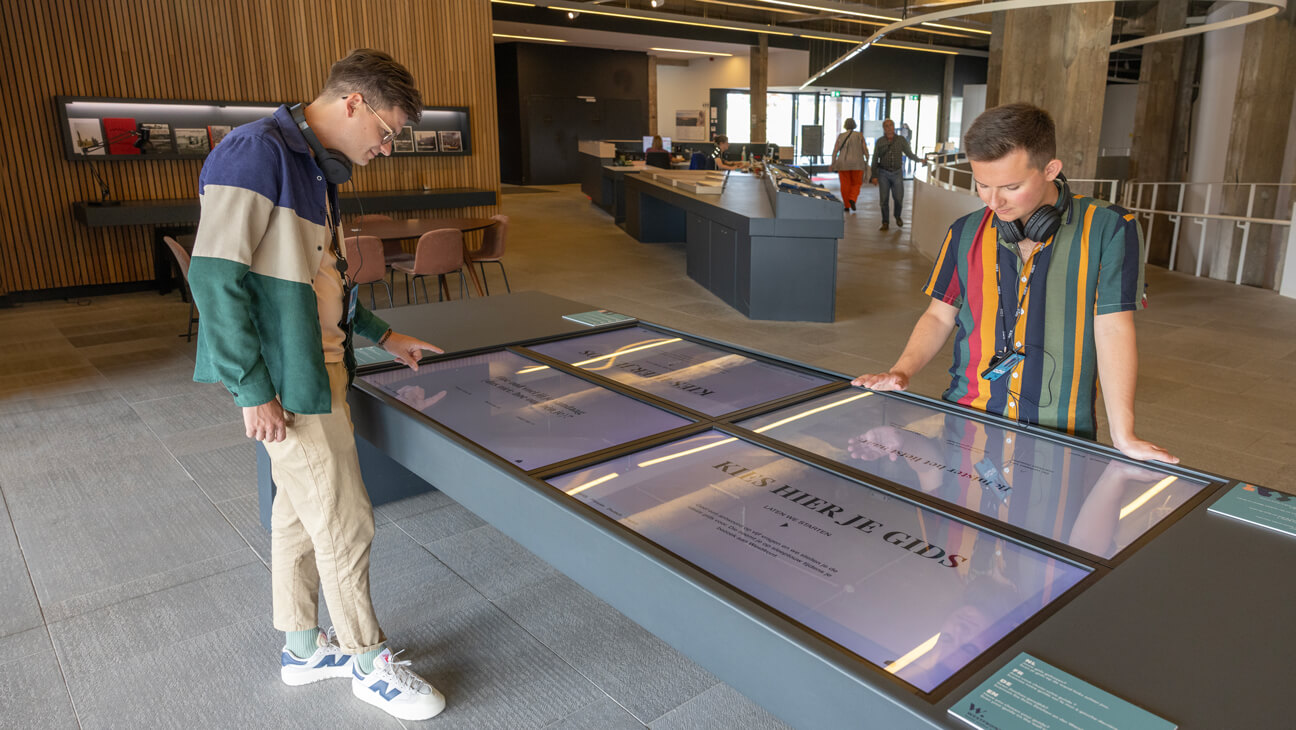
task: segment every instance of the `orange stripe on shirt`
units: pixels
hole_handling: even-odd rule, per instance
[[[995,353],[995,341],[998,328],[999,301],[995,295],[998,289],[995,277],[998,250],[997,231],[988,216],[982,220],[981,249],[972,256],[973,264],[969,273],[968,301],[980,325],[970,337],[969,360],[967,367],[973,370],[967,373],[968,382],[976,384],[977,394],[967,405],[984,411],[991,394],[990,382],[981,377]],[[979,302],[973,300],[973,292],[983,293]],[[972,279],[979,275],[980,286],[973,286]],[[993,323],[988,327],[984,323]]]
[[[1072,380],[1066,425],[1068,434],[1076,431],[1077,406],[1080,380],[1083,368],[1084,342],[1086,331],[1086,298],[1083,293],[1087,290],[1089,255],[1089,238],[1095,206],[1091,206],[1086,211],[1080,239],[1079,263],[1077,268],[1075,284],[1077,289],[1075,317],[1076,317],[1075,338],[1073,345]]]
[[[952,239],[952,227],[947,233],[926,286],[924,288],[924,293],[930,296],[933,292],[933,288],[937,277],[943,266],[945,258],[949,250],[949,246]]]

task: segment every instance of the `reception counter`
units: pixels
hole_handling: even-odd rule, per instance
[[[684,242],[687,246],[687,274],[733,308],[752,319],[834,322],[837,242],[845,234],[841,203],[790,196],[784,201],[771,195],[768,181],[743,173],[730,173],[721,194],[692,192],[676,182],[688,179],[685,173],[649,172],[625,176],[626,232],[642,243]]]

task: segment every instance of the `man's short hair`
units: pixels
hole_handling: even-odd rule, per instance
[[[320,96],[344,96],[358,92],[364,96],[366,102],[376,109],[398,108],[403,111],[410,121],[417,121],[421,118],[422,108],[421,96],[409,71],[385,52],[372,49],[357,49],[333,64]]]
[[[993,107],[979,115],[964,135],[963,146],[968,158],[973,161],[984,162],[999,160],[1017,149],[1025,150],[1033,167],[1043,170],[1056,155],[1056,134],[1054,121],[1045,109],[1024,103],[1014,103]]]
[[[720,144],[727,143],[728,139],[727,135],[716,135],[714,139],[714,143],[718,145]]]

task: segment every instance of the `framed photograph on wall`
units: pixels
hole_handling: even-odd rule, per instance
[[[675,139],[698,141],[707,140],[706,114],[700,110],[677,110],[675,114]]]
[[[176,152],[175,145],[170,125],[163,123],[142,123],[140,127],[148,133],[148,141],[143,148],[144,154],[172,154]]]
[[[81,155],[106,155],[105,150],[101,146],[104,139],[100,120],[96,118],[92,119],[84,118],[68,118],[70,134],[75,147]],[[97,146],[101,147],[88,152],[85,150]]]
[[[437,132],[433,131],[414,131],[415,151],[422,153],[429,152],[437,152],[438,148]]]
[[[204,155],[210,150],[210,142],[207,128],[176,128],[175,133],[176,152],[181,155]]]
[[[462,151],[461,133],[458,131],[438,131],[441,152],[458,152]]]
[[[233,127],[229,125],[209,125],[207,129],[210,142],[210,147],[214,148],[228,133],[232,131]]]
[[[415,151],[414,132],[413,127],[407,125],[402,128],[393,141],[393,153],[411,153]]]

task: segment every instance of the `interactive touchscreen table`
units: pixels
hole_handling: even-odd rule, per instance
[[[1293,540],[1205,512],[1231,482],[1186,468],[1131,462],[1109,448],[909,394],[876,393],[848,386],[848,377],[648,323],[574,330],[526,298],[516,300],[532,320],[446,317],[441,331],[397,327],[447,346],[448,354],[426,360],[418,372],[383,365],[361,370],[351,400],[357,435],[394,462],[442,491],[789,723],[799,727],[961,727],[947,714],[955,702],[1025,652],[1184,727],[1259,726],[1286,710],[1282,699],[1219,667],[1234,661],[1246,672],[1283,674],[1296,637],[1285,618],[1296,593],[1282,577],[1296,562]],[[506,299],[425,306],[427,315],[504,307]],[[566,313],[591,309],[571,302]]]

